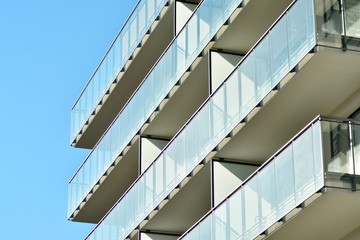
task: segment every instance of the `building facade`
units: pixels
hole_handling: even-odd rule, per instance
[[[176,239],[305,239],[352,240],[360,238],[360,72],[360,0],[354,0],[165,0],[140,0],[87,84],[71,111],[71,146],[92,149],[69,183],[69,220],[97,224],[85,239],[171,240]]]

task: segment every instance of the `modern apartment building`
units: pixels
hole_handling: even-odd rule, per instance
[[[140,0],[136,6],[73,107],[71,114],[71,146],[92,149],[69,183],[69,220],[97,224],[85,239],[97,240],[114,239],[146,240],[199,239],[349,240],[360,239],[360,0]]]

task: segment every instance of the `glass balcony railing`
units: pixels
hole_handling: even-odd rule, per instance
[[[316,14],[316,18],[318,33],[318,44],[328,46],[339,48],[360,51],[360,40],[359,42],[360,34],[360,0],[347,0],[339,1],[327,0],[315,2]]]
[[[360,122],[354,122],[348,119],[343,121],[317,117],[314,121],[265,163],[226,199],[209,213],[180,238],[185,240],[200,239],[233,239],[242,240],[255,238],[288,213],[325,186],[356,190],[360,190],[360,186],[356,186],[356,178],[360,172]]]
[[[132,13],[126,22],[92,76],[81,94],[77,100],[71,111],[71,125],[70,130],[71,142],[75,139],[82,127],[89,118],[96,107],[106,92],[136,48],[155,19],[166,4],[167,0],[140,0],[135,7]]]
[[[69,205],[68,212],[69,216],[72,214],[99,179],[110,166],[135,135],[172,88],[210,41],[216,33],[234,11],[238,7],[242,0],[204,0],[191,17],[190,19],[139,87],[127,104],[122,110],[104,135],[99,141],[72,179],[69,184]]]
[[[281,80],[315,45],[314,11],[312,0],[298,0],[278,21],[252,50],[247,54],[229,77],[207,101],[179,132],[147,170],[141,175],[90,234],[86,239],[123,239],[130,234],[149,213],[158,206],[160,202],[168,196],[171,192],[228,134]],[[212,10],[211,1],[205,0],[200,8],[207,10]]]

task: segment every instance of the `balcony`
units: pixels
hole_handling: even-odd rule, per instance
[[[174,35],[173,17],[174,13],[174,1],[160,0],[139,0],[133,11],[120,31],[74,105],[71,111],[71,126],[70,135],[71,145],[84,148],[92,148],[128,99],[171,40]]]
[[[157,107],[159,102],[167,95],[168,89],[172,87],[191,63],[191,59],[198,55],[190,52],[195,47],[198,52],[207,44],[211,37],[216,31],[216,26],[220,27],[223,16],[219,16],[220,18],[213,22],[214,28],[209,29],[210,32],[204,33],[203,42],[193,44],[190,40],[193,34],[188,32],[188,28],[183,29],[171,46],[165,53],[161,59],[145,79],[140,87],[133,96],[132,99],[118,116],[119,116],[111,125],[112,131],[106,132],[100,141],[94,148],[94,149],[70,182],[69,197],[70,195],[69,206],[69,216],[75,211],[90,192],[99,182],[104,174],[106,177],[108,171],[112,164],[118,163],[120,158],[127,152],[126,146],[135,143],[133,137],[147,120]],[[195,17],[193,22],[198,22]],[[189,39],[184,41],[183,37]],[[171,58],[175,61],[170,61]]]
[[[358,204],[360,185],[357,180],[360,172],[360,122],[349,119],[335,119],[318,117],[306,127],[250,176],[242,185],[187,232],[179,239],[264,239],[318,239],[339,239],[360,226],[359,221],[350,221],[347,219],[358,219],[360,215]]]
[[[295,2],[269,30],[244,58],[229,77],[175,136],[156,160],[136,181],[88,237],[88,239],[130,238],[159,212],[185,185],[188,180],[195,176],[208,160],[215,156],[230,155],[229,146],[233,147],[251,131],[256,131],[257,140],[272,143],[262,145],[258,155],[248,160],[261,162],[282,145],[286,138],[310,117],[315,113],[324,112],[334,112],[340,115],[355,109],[348,103],[359,97],[359,71],[348,63],[359,60],[360,54],[351,51],[343,52],[342,44],[337,48],[329,41],[329,48],[323,45],[316,47],[316,31],[318,27],[312,1],[299,1]],[[327,64],[337,59],[338,65],[330,69]],[[272,135],[270,133],[282,128],[285,130]],[[242,149],[242,145],[236,145],[247,154],[252,151]],[[346,77],[339,82],[338,77],[345,73]],[[246,159],[235,149],[238,158]],[[265,131],[263,135],[257,131],[265,127]],[[321,90],[323,99],[318,101]],[[257,141],[250,137],[250,142]],[[279,139],[272,136],[280,135]],[[270,110],[276,110],[272,115]]]
[[[294,24],[302,28],[303,18],[292,18],[281,21],[277,28],[270,32],[262,43],[256,45],[228,79],[208,100],[196,114],[173,139],[163,152],[145,173],[141,175],[129,190],[118,202],[105,218],[101,221],[96,229],[89,235],[89,239],[98,239],[107,238],[111,235],[124,238],[131,235],[136,226],[142,226],[151,219],[153,211],[158,212],[166,202],[171,200],[174,195],[182,185],[183,180],[190,177],[198,171],[199,164],[210,155],[217,146],[247,115],[282,79],[298,62],[302,60],[315,45],[315,29],[309,20],[310,26],[306,28],[300,41],[290,32],[286,32],[287,24]],[[271,61],[271,58],[262,58],[272,49],[269,44],[271,38],[280,39],[284,41],[271,41],[282,46],[273,59],[277,59],[285,53],[285,57],[277,69],[273,69],[270,75],[260,74],[252,79],[258,79],[257,91],[250,91],[244,97],[241,105],[233,105],[238,102],[239,90],[250,90],[251,84],[249,84],[252,78],[248,70],[254,60],[262,60]],[[245,88],[240,88],[236,85],[240,75]],[[308,7],[302,2],[298,7],[307,13]],[[291,42],[293,47],[290,53],[286,51]],[[286,41],[288,33],[289,35],[290,43]],[[225,89],[230,92],[226,96]],[[127,213],[120,216],[119,213]]]
[[[243,8],[236,10],[236,0],[230,3],[224,2],[222,6],[213,5],[213,13],[219,20],[207,21],[213,27],[205,28],[206,22],[201,22],[200,19],[206,19],[211,3],[206,1],[201,4],[196,12],[151,72],[126,107],[120,113],[71,181],[69,189],[69,215],[71,220],[98,222],[97,217],[81,217],[81,213],[91,208],[89,198],[95,199],[97,195],[104,199],[104,195],[96,194],[94,192],[114,185],[104,180],[111,175],[112,169],[121,168],[124,174],[117,174],[125,177],[129,172],[117,164],[120,162],[131,161],[128,152],[135,152],[130,149],[136,146],[140,135],[151,136],[161,136],[170,140],[180,128],[193,113],[205,100],[208,95],[208,88],[207,69],[210,46],[222,47],[226,41],[238,35],[239,31],[244,32],[255,18],[262,14],[257,11],[262,2],[252,0]],[[278,4],[268,2],[267,4],[272,7],[272,11],[267,11],[267,18],[254,29],[252,36],[246,35],[245,41],[233,42],[229,48],[229,52],[247,52],[249,49],[278,16],[288,5],[291,1],[283,1]],[[195,21],[206,29],[202,32],[190,31],[191,28],[199,28],[193,25]],[[116,179],[118,189],[122,188],[122,185],[127,185],[122,181]],[[193,50],[202,54],[194,53],[190,55],[182,54]],[[157,75],[161,80],[159,84],[155,82]],[[234,8],[234,11],[227,10],[223,12],[222,9]],[[177,68],[181,71],[175,73],[171,70]],[[193,32],[202,35],[192,37]],[[195,37],[198,41],[189,41]],[[133,175],[126,179],[135,179]],[[216,38],[215,42],[209,40]],[[251,17],[243,18],[242,15]],[[215,13],[221,12],[221,16]],[[165,68],[170,70],[164,72]],[[90,172],[90,177],[86,172]],[[100,204],[104,206],[109,204]]]

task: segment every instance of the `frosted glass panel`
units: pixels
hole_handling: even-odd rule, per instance
[[[299,1],[294,4],[291,12],[287,15],[288,29],[289,48],[290,56],[290,66],[292,67],[301,59],[300,57],[305,49],[307,42],[307,24],[303,24],[307,22],[307,14],[306,1]]]
[[[276,196],[278,204],[278,217],[288,212],[292,207],[295,203],[295,185],[294,178],[292,150],[292,145],[290,147],[283,151],[282,154],[275,158],[275,171],[283,173],[280,175],[276,175],[276,190],[277,188]]]
[[[293,148],[294,165],[295,177],[296,201],[298,204],[304,201],[310,194],[314,192],[315,188],[314,163],[313,165],[314,160],[313,149],[313,143],[312,128],[303,133],[301,138],[297,139],[294,143]]]
[[[212,226],[213,228],[212,219],[213,221],[212,216],[208,217],[200,223],[199,228],[199,238],[197,239],[212,239]]]
[[[261,209],[261,220],[260,226],[262,230],[265,230],[267,226],[269,226],[277,220],[276,210],[277,211],[276,191],[275,172],[275,164],[270,164],[264,168],[260,173],[258,178],[259,184],[259,193]]]
[[[318,123],[315,123],[312,129],[312,134],[313,140],[312,138],[313,145],[313,149],[314,169],[316,186],[314,187],[319,190],[319,187],[324,185],[324,176],[321,174],[323,170],[323,165],[324,167],[323,161],[318,161],[318,159],[323,159],[323,151],[321,135],[321,131],[322,131],[320,122],[316,122]]]
[[[238,74],[232,74],[228,80],[225,85],[226,97],[226,102],[228,107],[227,110],[227,122],[234,123],[232,122],[237,122],[239,121],[240,111],[240,91],[240,83]]]
[[[220,240],[227,239],[228,229],[227,230],[228,223],[227,219],[228,219],[227,207],[227,203],[225,203],[214,211],[213,222],[214,233],[213,234],[213,240]]]
[[[287,25],[286,18],[282,18],[277,24],[275,28],[270,31],[270,38],[271,60],[272,64],[271,65],[273,77],[275,79],[281,79],[288,73],[290,69],[289,62],[289,54],[287,46],[288,46],[287,37]]]
[[[270,38],[268,34],[262,41],[256,49],[255,51],[254,62],[252,63],[255,68],[255,72],[257,99],[255,100],[260,101],[271,89],[272,80],[270,57]]]
[[[259,231],[259,222],[260,216],[258,188],[258,177],[256,174],[244,187],[244,205],[245,215],[244,224],[245,226],[244,231],[245,237],[246,239],[250,239],[256,236]]]
[[[243,220],[244,216],[243,203],[243,198],[242,194],[243,190],[239,189],[234,195],[232,195],[228,202],[229,214],[229,231],[230,229],[229,235],[229,239],[233,240],[237,239],[242,235],[244,226]]]

